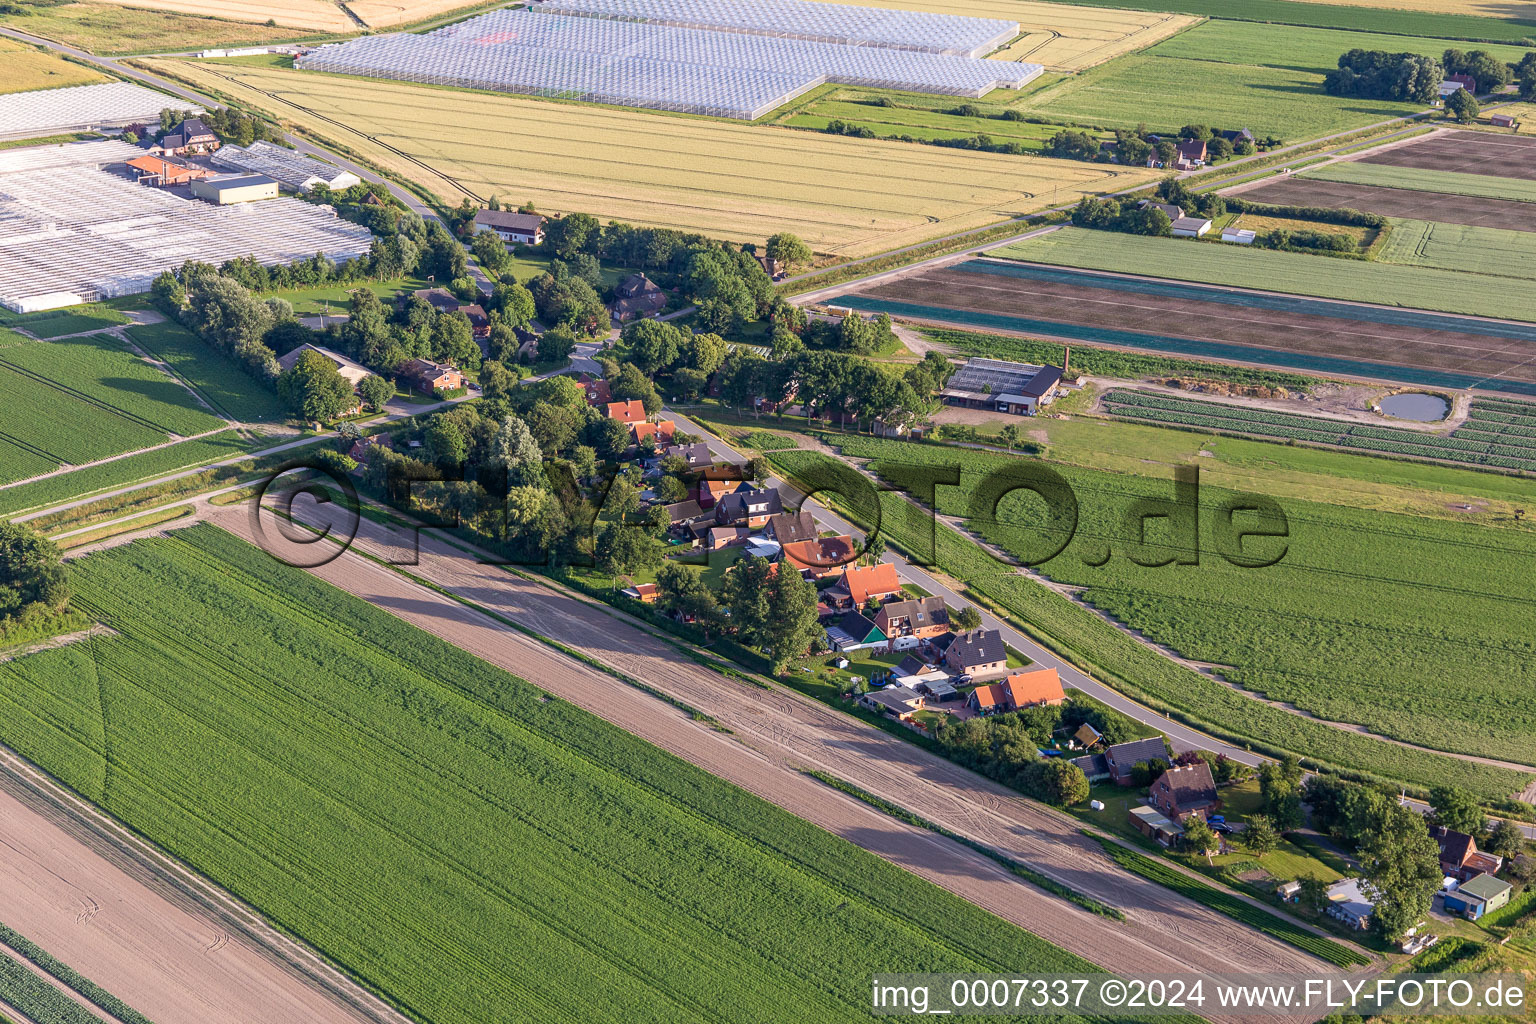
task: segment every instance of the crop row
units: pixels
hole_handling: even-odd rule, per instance
[[[5,1003],[26,1016],[34,1024],[100,1024],[99,1019],[83,1006],[66,995],[53,985],[4,954],[0,952],[0,1003]]]
[[[79,400],[6,368],[0,366],[0,432],[14,436],[43,450],[60,462],[79,464],[164,442],[166,435]]]

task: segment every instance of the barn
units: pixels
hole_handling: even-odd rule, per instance
[[[988,409],[1003,413],[1032,416],[1051,401],[1066,369],[983,358],[971,359],[956,371],[940,395],[945,404],[974,409]]]

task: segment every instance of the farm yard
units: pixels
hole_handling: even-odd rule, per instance
[[[1357,163],[1519,179],[1536,180],[1536,139],[1452,130],[1444,130],[1421,138],[1408,145],[1392,147],[1360,158]]]
[[[351,32],[358,27],[333,0],[104,0],[114,5],[163,11],[196,17],[263,23],[273,20],[278,26],[325,32]]]
[[[116,6],[102,2],[68,2],[55,6],[28,7],[29,14],[0,14],[0,25],[100,54],[125,54],[164,50],[168,39],[174,39],[176,48],[187,49],[292,41],[297,34],[294,28],[274,27],[248,21],[229,21],[137,7]]]
[[[1238,405],[1116,388],[1099,398],[1102,409],[1112,416],[1174,426],[1193,427],[1271,439],[1343,447],[1374,454],[1416,457],[1461,464],[1536,472],[1536,405],[1481,398],[1474,400],[1467,423],[1448,434],[1360,424],[1356,422],[1246,408]]]
[[[10,331],[0,330],[0,445],[6,457],[0,460],[0,483],[16,481],[68,465],[78,465],[165,443],[174,435],[189,436],[219,429],[224,422],[206,412],[180,384],[140,359],[110,336],[94,335],[57,341],[31,341]]]
[[[900,144],[655,113],[464,92],[279,69],[152,59],[143,62],[293,121],[419,183],[455,205],[464,196],[530,201],[546,212],[584,211],[604,220],[673,227],[736,240],[760,240],[780,230],[796,233],[819,250],[853,257],[996,221],[1005,217],[1075,200],[1082,194],[1118,190],[1152,180],[1152,171],[932,147],[891,148]]]
[[[81,603],[121,635],[0,664],[0,739],[322,951],[416,1018],[431,1020],[516,1019],[535,1001],[544,1019],[709,1020],[746,1015],[761,1019],[835,1019],[864,1011],[869,973],[897,960],[923,970],[1089,970],[1092,966],[632,736],[211,527],[197,526],[83,559],[74,572]]]
[[[107,80],[105,76],[83,65],[71,62],[23,43],[7,38],[0,38],[0,94],[66,86],[93,84]]]
[[[1301,173],[1303,180],[1316,179],[1370,186],[1438,193],[1460,196],[1536,203],[1536,179],[1493,176],[1481,173],[1466,173],[1351,161],[1327,164]]]
[[[1536,320],[1536,286],[1528,288],[1457,272],[1351,261],[1346,275],[1336,260],[1307,254],[1114,233],[1069,227],[991,251],[992,256],[1100,271],[1154,276],[1221,286],[1280,291],[1329,299],[1437,310],[1448,313]]]
[[[1418,529],[1419,519],[1293,500],[1282,503],[1290,525],[1289,552],[1258,588],[1252,575],[1207,552],[1198,566],[1139,567],[1128,561],[1123,518],[1132,501],[1171,493],[1168,479],[1110,473],[1052,463],[1079,495],[1079,522],[1071,545],[1040,569],[1057,581],[1086,588],[1085,598],[1189,657],[1215,662],[1230,679],[1269,688],[1290,679],[1290,699],[1332,721],[1368,723],[1371,728],[1437,747],[1470,744],[1510,749],[1519,762],[1531,756],[1530,678],[1523,665],[1498,684],[1480,670],[1467,675],[1476,693],[1447,694],[1444,679],[1465,676],[1465,659],[1486,657],[1502,666],[1530,658],[1520,651],[1494,652],[1455,642],[1468,606],[1450,607],[1437,580],[1421,592],[1359,604],[1361,593],[1394,590],[1399,558],[1420,554],[1399,548],[1400,530]],[[994,559],[968,538],[942,527],[936,531],[935,566],[974,593],[1045,635],[1056,648],[1074,653],[1120,691],[1224,738],[1253,743],[1255,751],[1285,751],[1420,786],[1452,784],[1497,798],[1521,790],[1532,776],[1527,772],[1451,758],[1380,741],[1273,705],[1167,658],[1096,614]],[[1464,535],[1441,545],[1438,531],[1464,528],[1462,524],[1426,522],[1423,543],[1444,564],[1461,560],[1454,579],[1476,578],[1490,598],[1480,614],[1503,602],[1487,628],[1496,631],[1517,620],[1507,609],[1526,600],[1516,581],[1536,545],[1528,532],[1498,531],[1480,564],[1498,565],[1487,582],[1469,572]],[[989,468],[1010,464],[1007,456],[848,435],[827,437],[849,457],[904,464],[962,466],[961,485],[938,489],[940,512],[969,518],[969,491]],[[894,491],[881,493],[884,530],[893,543],[914,551],[929,551],[925,521],[901,512],[907,499]],[[1008,522],[1015,515],[1039,521],[1006,498],[996,526],[972,520],[972,527],[1007,549],[1041,551],[1042,531]],[[1413,692],[1397,688],[1399,661],[1420,654],[1423,646],[1442,647],[1461,659],[1452,664],[1422,661],[1413,667]],[[806,472],[827,457],[812,452],[771,452],[766,456],[781,472]],[[1386,654],[1365,644],[1396,636],[1405,622],[1414,635]],[[1457,715],[1503,722],[1495,741]],[[1227,493],[1205,487],[1200,505],[1213,509]],[[1394,686],[1382,687],[1377,666],[1385,655]],[[1102,556],[1107,546],[1115,556],[1096,570],[1081,563]],[[1414,563],[1407,570],[1431,579],[1436,565]],[[1142,467],[1142,473],[1171,471],[1159,465]],[[1316,628],[1311,632],[1296,630],[1299,620]],[[1372,621],[1354,626],[1357,611]]]
[[[1256,187],[1241,189],[1243,198],[1260,203],[1353,209],[1393,217],[1536,232],[1536,204],[1511,200],[1483,199],[1432,192],[1354,184],[1291,176],[1266,179]]]

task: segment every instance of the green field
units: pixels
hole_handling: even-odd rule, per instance
[[[0,952],[0,1001],[27,1015],[36,1024],[100,1024],[100,1018],[57,988],[5,954]]]
[[[1329,96],[1322,91],[1321,73],[1159,56],[1127,56],[1069,78],[1031,98],[1021,109],[1055,119],[1111,128],[1132,128],[1143,123],[1155,130],[1174,131],[1184,124],[1198,123],[1221,129],[1249,128],[1256,136],[1274,135],[1292,143],[1357,128],[1418,111],[1413,104]]]
[[[1215,61],[1220,63],[1285,68],[1322,74],[1337,67],[1339,57],[1353,48],[1417,53],[1438,58],[1453,45],[1442,39],[1400,35],[1259,24],[1221,19],[1206,22],[1147,49],[1149,55]],[[1514,64],[1528,51],[1518,46],[1482,44],[1474,48],[1486,50],[1497,58]]]
[[[64,310],[21,315],[0,311],[0,325],[22,329],[39,338],[52,338],[125,324],[129,319],[119,311],[100,305],[87,305]]]
[[[168,322],[128,328],[126,333],[140,348],[166,363],[220,412],[241,423],[278,423],[289,417],[273,390],[255,379],[232,360],[178,325]]]
[[[1392,9],[1386,6],[1361,6],[1327,3],[1310,3],[1299,0],[1059,0],[1068,4],[1147,11],[1166,11],[1273,24],[1311,26],[1388,34],[1402,33],[1417,36],[1455,40],[1501,40],[1513,43],[1536,38],[1536,20],[1529,19],[1484,17],[1465,13],[1432,13]]]
[[[344,966],[416,1019],[430,1021],[846,1021],[868,1013],[869,975],[877,970],[1073,972],[1089,964],[668,754],[214,528],[199,526],[89,557],[74,565],[77,601],[121,635],[0,664],[0,740]]]
[[[299,289],[280,290],[269,294],[291,303],[296,317],[307,317],[348,312],[351,293],[359,289],[369,289],[387,306],[395,302],[400,294],[430,287],[430,283],[423,279],[410,278],[395,281],[381,282],[373,281]]]
[[[1536,233],[1466,225],[1398,219],[1393,218],[1389,235],[1377,251],[1377,259],[1384,262],[1525,279],[1536,279]]]
[[[1227,678],[1322,716],[1437,748],[1528,762],[1535,748],[1533,642],[1522,626],[1530,600],[1521,582],[1536,566],[1536,534],[1289,499],[1282,503],[1290,531],[1285,558],[1268,569],[1239,569],[1212,550],[1217,506],[1233,493],[1209,485],[1201,490],[1203,552],[1198,565],[1139,566],[1128,559],[1135,537],[1126,511],[1144,497],[1172,497],[1172,481],[1054,464],[1075,491],[1080,509],[1075,539],[1040,569],[1055,581],[1084,588],[1084,597],[1099,608],[1195,660],[1222,665]],[[1018,575],[958,534],[939,529],[937,565],[1072,656],[1087,660],[1106,681],[1221,735],[1422,786],[1453,781],[1490,797],[1510,795],[1530,776],[1392,745],[1288,713],[1177,665],[1045,587]],[[828,438],[850,456],[911,464],[962,465],[961,486],[938,488],[940,512],[970,518],[969,492],[989,469],[1020,465],[1019,459],[949,448],[840,435]],[[1020,524],[1037,520],[1019,497],[1005,498],[996,524],[972,520],[983,535],[1013,552],[1047,554],[1062,538]],[[899,514],[906,500],[889,492],[882,499],[887,534],[907,546],[922,543],[927,524]],[[780,469],[802,471],[824,457],[784,451],[767,456]]]
[[[822,130],[834,119],[867,127],[883,138],[906,136],[925,141],[967,138],[977,135],[988,135],[995,144],[1017,143],[1031,150],[1040,150],[1051,137],[1066,129],[1061,125],[1012,120],[985,115],[1025,105],[1020,102],[1011,102],[1004,107],[981,103],[970,103],[984,111],[983,117],[947,113],[962,102],[952,97],[923,97],[898,94],[898,106],[882,106],[845,97],[847,90],[810,103],[779,123],[789,126]],[[1098,136],[1107,140],[1113,136],[1101,131]]]
[[[988,255],[1056,265],[1377,304],[1536,321],[1536,284],[1429,267],[1342,260],[1300,253],[1108,232],[1070,227],[991,251]]]
[[[1304,172],[1300,177],[1349,183],[1474,197],[1536,202],[1536,181],[1521,179],[1350,161],[1329,164]]]

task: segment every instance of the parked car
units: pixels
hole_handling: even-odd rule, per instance
[[[1225,824],[1225,819],[1224,815],[1218,815],[1211,815],[1206,821],[1213,826],[1219,824]]]
[[[1223,822],[1213,822],[1210,826],[1215,833],[1222,834],[1232,834],[1234,831],[1233,827]]]

